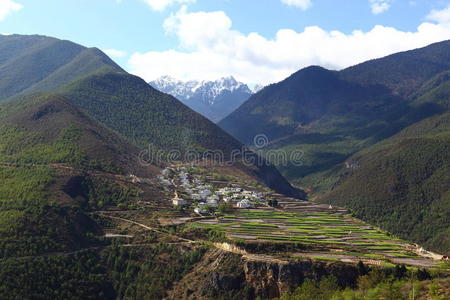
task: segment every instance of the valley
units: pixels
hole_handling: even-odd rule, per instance
[[[284,82],[266,87],[255,94],[220,124],[226,131],[174,97],[152,87],[144,80],[123,70],[99,50],[48,37],[12,35],[0,37],[0,74],[9,74],[0,85],[0,299],[294,299],[307,288],[321,298],[360,299],[369,290],[379,298],[397,290],[405,300],[417,284],[424,295],[449,296],[448,229],[449,114],[444,109],[448,93],[446,66],[435,66],[428,71],[417,75],[415,88],[405,89],[403,84],[391,86],[378,77],[376,84],[368,84],[349,69],[341,74],[313,66],[300,71]],[[290,153],[301,148],[305,149],[305,164],[278,166],[291,181],[286,179],[266,154],[272,148]],[[216,92],[242,90],[248,94],[248,86],[229,78],[205,85]],[[271,140],[266,149],[251,144],[253,133],[266,132]],[[429,46],[445,62],[447,43]],[[360,73],[379,74],[370,67]]]

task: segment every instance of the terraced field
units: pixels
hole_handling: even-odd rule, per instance
[[[233,213],[228,214],[219,219],[199,221],[191,226],[215,228],[224,231],[231,240],[244,240],[250,242],[273,243],[299,243],[310,246],[311,252],[288,254],[294,257],[308,257],[316,259],[333,260],[352,262],[361,260],[373,264],[405,264],[428,267],[439,263],[439,261],[416,254],[418,248],[399,239],[391,236],[349,215],[346,210],[326,206],[303,201],[285,199],[280,202],[282,209],[275,209],[264,207],[252,209],[235,209]]]

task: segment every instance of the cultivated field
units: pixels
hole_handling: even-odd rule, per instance
[[[305,245],[310,250],[303,252],[288,253],[292,257],[308,257],[316,259],[333,260],[347,262],[356,262],[360,260],[370,264],[384,265],[395,264],[405,264],[414,266],[427,267],[437,265],[439,261],[431,259],[431,254],[420,253],[417,247],[397,238],[391,236],[349,215],[346,210],[283,197],[277,197],[280,204],[280,209],[264,207],[249,209],[236,209],[220,218],[199,221],[191,226],[214,228],[225,232],[228,238],[235,240],[243,240],[248,242],[269,243],[297,243]]]

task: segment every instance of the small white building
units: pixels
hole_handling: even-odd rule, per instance
[[[192,187],[192,185],[188,182],[190,181],[183,181],[181,185],[186,189],[188,189]]]
[[[202,202],[197,205],[199,206],[195,208],[194,211],[195,212],[199,214],[204,214],[208,213],[207,209],[206,208],[206,203],[204,203]]]
[[[141,183],[141,181],[136,175],[132,174],[129,175],[129,176],[131,180],[131,182],[136,184],[137,183]]]
[[[172,201],[173,205],[176,206],[183,206],[187,204],[187,203],[184,199],[180,198],[174,198]]]
[[[251,208],[253,206],[249,200],[245,199],[237,203],[237,207],[240,208]]]
[[[236,193],[232,195],[232,198],[236,200],[244,199],[243,198],[243,196],[241,194],[237,193]]]
[[[218,205],[218,201],[214,200],[208,200],[206,204],[207,204],[207,206],[215,208],[218,207],[219,203]]]
[[[199,194],[193,193],[195,194],[190,194],[191,199],[194,200],[201,200],[202,198]]]
[[[224,197],[223,200],[225,203],[231,203],[232,202],[232,198],[230,197]]]
[[[208,196],[207,200],[210,201],[218,201],[220,200],[219,196],[213,194],[213,195]]]
[[[165,179],[161,181],[163,182],[162,183],[167,186],[172,186],[172,185],[171,181],[170,181],[166,179]]]
[[[199,191],[199,195],[200,195],[202,199],[205,199],[213,193],[209,190],[207,189],[203,189]]]
[[[173,170],[169,168],[167,168],[162,171],[162,175],[167,178],[171,177],[173,173]]]

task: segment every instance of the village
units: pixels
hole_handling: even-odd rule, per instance
[[[192,174],[187,167],[168,167],[162,171],[158,178],[166,188],[174,191],[174,197],[170,200],[173,206],[191,209],[197,214],[201,215],[205,215],[213,213],[217,210],[220,205],[229,207],[242,208],[252,208],[258,206],[267,206],[269,202],[264,199],[265,193],[249,190],[237,184],[229,183],[214,186],[210,183],[203,180],[197,175]]]
[[[439,261],[448,260],[448,256],[444,256],[430,252],[417,245],[412,245],[400,239],[386,235],[384,232],[352,217],[346,209],[326,204],[321,204],[290,198],[273,192],[263,191],[245,183],[231,180],[216,180],[210,176],[206,176],[194,168],[181,166],[166,167],[157,178],[167,191],[174,194],[169,200],[170,205],[187,213],[194,214],[204,217],[188,226],[220,229],[231,239],[250,242],[271,243],[279,243],[300,242],[321,250],[308,253],[301,253],[297,255],[317,258],[325,260],[340,260],[344,262],[356,262],[361,259],[366,263],[375,265],[397,263],[426,267],[437,265]],[[342,253],[334,253],[338,247]]]

